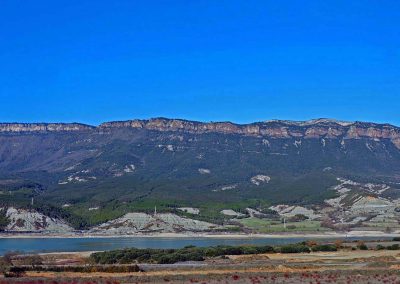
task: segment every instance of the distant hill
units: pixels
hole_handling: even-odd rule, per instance
[[[275,204],[318,205],[337,194],[331,188],[338,185],[338,177],[364,182],[386,183],[393,189],[386,193],[397,198],[400,179],[400,128],[392,125],[361,122],[345,122],[326,119],[319,119],[303,122],[274,120],[241,125],[228,122],[216,122],[206,123],[176,119],[156,118],[148,120],[138,120],[104,123],[96,127],[77,123],[69,124],[47,123],[0,123],[0,202],[6,206],[23,207],[34,207],[42,212],[65,218],[77,228],[83,228],[117,218],[128,212],[151,212],[156,205],[160,212],[174,212],[180,206],[203,208],[203,214],[199,214],[198,219],[218,221],[222,217],[216,213],[223,209],[243,210],[247,207],[267,208]]]

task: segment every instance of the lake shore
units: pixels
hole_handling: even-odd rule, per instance
[[[400,233],[387,233],[379,231],[352,231],[347,233],[339,232],[309,233],[305,232],[293,233],[284,233],[286,232],[270,234],[230,234],[194,233],[164,233],[142,234],[118,235],[97,235],[81,233],[73,233],[61,234],[57,233],[53,234],[49,233],[4,233],[0,234],[0,239],[35,238],[136,238],[202,238],[229,239],[275,238],[326,238],[369,237],[382,237],[387,238],[400,236]]]

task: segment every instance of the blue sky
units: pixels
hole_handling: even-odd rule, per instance
[[[1,104],[0,121],[49,121],[97,123],[104,121],[163,116],[208,121],[228,120],[241,123],[275,118],[301,120],[322,117],[328,117],[346,120],[362,120],[400,124],[400,2],[396,0],[330,1],[311,0],[307,1],[223,1],[139,1],[129,0],[97,1],[67,0],[49,1],[1,0],[0,5],[0,98]]]

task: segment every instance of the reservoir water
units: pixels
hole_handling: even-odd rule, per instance
[[[7,252],[16,251],[24,253],[57,252],[99,251],[134,247],[139,248],[181,248],[190,245],[201,247],[221,245],[241,245],[245,244],[262,245],[279,245],[300,242],[309,239],[300,237],[292,238],[225,238],[209,238],[193,237],[181,238],[137,237],[116,237],[112,238],[0,238],[0,255],[3,255]],[[381,237],[349,237],[342,240],[359,240],[361,239],[365,241],[377,239],[386,239]],[[337,240],[332,238],[320,239],[319,237],[319,241]]]

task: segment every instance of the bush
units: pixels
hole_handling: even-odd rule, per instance
[[[400,243],[400,237],[395,237],[394,236],[393,241],[397,241],[395,242],[399,241]]]
[[[368,249],[367,245],[363,244],[361,244],[357,246],[359,248],[357,249],[364,250],[368,250]]]
[[[293,244],[291,245],[286,245],[281,247],[280,250],[281,253],[310,253],[310,249],[308,246],[301,244]]]
[[[314,246],[311,248],[313,252],[332,252],[337,251],[337,249],[336,245],[328,244],[324,244],[322,245],[318,245]]]
[[[382,250],[386,249],[386,247],[380,244],[379,243],[376,247],[376,250]]]
[[[389,246],[386,248],[389,250],[399,250],[400,249],[400,245],[398,244],[394,244]]]
[[[204,259],[203,255],[199,252],[183,253],[178,253],[180,252],[169,255],[164,255],[159,258],[157,262],[160,264],[171,264],[179,262],[190,261],[204,261]]]

